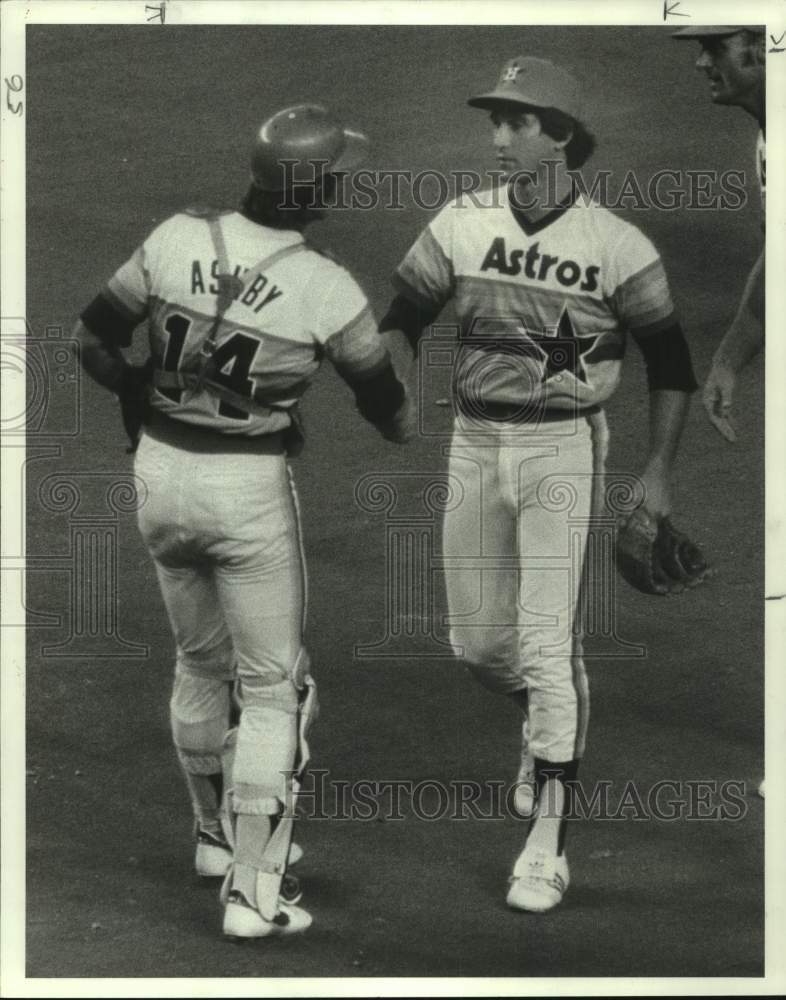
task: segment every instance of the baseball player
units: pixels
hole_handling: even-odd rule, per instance
[[[451,202],[433,218],[397,268],[397,291],[380,328],[403,333],[414,348],[423,330],[451,300],[460,324],[461,346],[453,372],[455,421],[448,469],[462,499],[445,514],[443,542],[452,645],[482,684],[509,697],[524,712],[522,759],[531,759],[535,780],[534,818],[512,873],[507,899],[510,907],[535,912],[548,911],[561,901],[570,879],[564,841],[571,783],[576,780],[588,722],[588,690],[575,614],[587,533],[608,440],[603,405],[618,384],[627,333],[633,336],[645,356],[650,391],[651,444],[640,481],[649,511],[659,517],[670,510],[670,473],[691,393],[696,389],[687,343],[675,315],[664,268],[655,247],[639,230],[576,192],[569,173],[591,156],[595,141],[580,120],[579,84],[567,71],[543,59],[518,56],[505,63],[495,89],[472,98],[468,104],[490,112],[493,149],[506,183],[485,193]]]
[[[286,459],[300,441],[296,406],[326,355],[354,391],[357,408],[392,442],[407,439],[409,406],[363,292],[345,269],[304,242],[303,229],[320,214],[338,173],[358,164],[368,144],[364,135],[344,128],[320,105],[302,105],[279,111],[262,125],[253,144],[251,185],[238,211],[191,210],[174,215],[155,229],[83,312],[77,327],[86,372],[120,398],[128,426],[145,405],[148,410],[134,468],[148,488],[148,499],[139,512],[139,526],[152,557],[176,642],[176,666],[171,708],[172,734],[196,816],[198,873],[223,876],[224,933],[243,938],[305,931],[312,921],[285,875],[290,854],[293,800],[308,755],[306,732],[315,708],[315,688],[303,639],[306,596],[296,492]],[[140,372],[126,364],[121,353],[141,321],[147,320],[152,363]],[[236,733],[227,738],[234,682],[242,709]]]
[[[695,67],[706,74],[710,84],[710,96],[714,104],[739,106],[755,118],[759,126],[755,155],[762,207],[762,230],[764,225],[766,154],[765,30],[763,26],[727,26],[683,28],[673,34],[673,38],[699,41],[701,49]],[[703,401],[711,422],[728,441],[736,441],[736,434],[730,414],[737,373],[764,347],[764,247],[750,271],[736,315],[716,351],[703,392]]]
[[[710,95],[714,104],[740,106],[757,121],[759,128],[756,142],[755,157],[762,207],[762,233],[765,225],[766,161],[766,54],[765,31],[763,25],[727,26],[683,28],[673,33],[672,38],[697,41],[701,49],[695,67],[706,74],[710,84]],[[733,443],[737,435],[730,415],[737,373],[764,348],[765,255],[764,246],[750,270],[738,308],[731,324],[716,350],[703,391],[703,402],[710,420],[722,436]],[[757,791],[764,797],[764,780]]]

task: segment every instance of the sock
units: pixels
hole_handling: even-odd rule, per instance
[[[537,788],[536,811],[527,836],[526,845],[541,849],[551,854],[561,855],[564,851],[564,846],[567,829],[567,819],[572,801],[571,790],[567,783],[576,781],[579,760],[575,759],[567,762],[550,762],[536,757],[535,768]]]
[[[200,828],[212,834],[221,832],[220,813],[220,807],[222,791],[223,777],[221,772],[210,774],[194,774],[186,771],[185,776],[195,815]]]

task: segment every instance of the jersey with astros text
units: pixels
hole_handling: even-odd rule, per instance
[[[462,351],[455,373],[455,388],[464,398],[482,396],[482,401],[517,405],[535,403],[558,409],[582,408],[606,401],[618,384],[627,331],[640,337],[655,336],[676,321],[664,267],[654,246],[638,229],[583,196],[531,226],[511,206],[507,190],[503,187],[449,203],[428,225],[398,268],[394,282],[404,295],[433,312],[452,299],[459,319]]]
[[[386,354],[366,297],[347,269],[306,245],[300,232],[262,227],[235,211],[218,215],[225,259],[236,280],[228,307],[216,327],[218,277],[223,268],[205,213],[186,211],[163,222],[112,277],[102,293],[125,318],[137,322],[148,319],[151,354],[156,366],[151,405],[173,418],[227,434],[256,435],[281,430],[290,424],[289,408],[300,398],[326,356],[345,374],[361,376],[385,362]],[[200,355],[213,330],[213,352],[210,373],[201,383],[188,373],[198,371]]]

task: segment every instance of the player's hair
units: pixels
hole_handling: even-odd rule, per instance
[[[571,136],[564,149],[566,160],[567,169],[578,169],[588,160],[594,151],[596,144],[595,138],[580,121],[554,108],[532,108],[539,119],[542,131],[556,141],[562,141]]]
[[[327,175],[320,185],[299,185],[288,191],[272,192],[263,190],[252,183],[241,201],[241,212],[252,221],[271,228],[301,230],[310,223],[320,218],[323,210],[328,207],[335,192],[336,181],[332,175]]]

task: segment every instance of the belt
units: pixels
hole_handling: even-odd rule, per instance
[[[236,453],[279,455],[285,451],[282,431],[259,435],[228,435],[208,427],[191,424],[175,419],[157,410],[153,410],[149,422],[145,424],[145,433],[153,439],[190,452],[231,454]]]
[[[543,409],[537,404],[490,402],[478,403],[475,410],[470,410],[466,405],[462,405],[459,397],[457,408],[460,414],[468,419],[493,422],[507,422],[532,425],[536,426],[542,424],[578,420],[601,412],[600,405],[593,405],[580,409],[578,407],[570,409]]]

